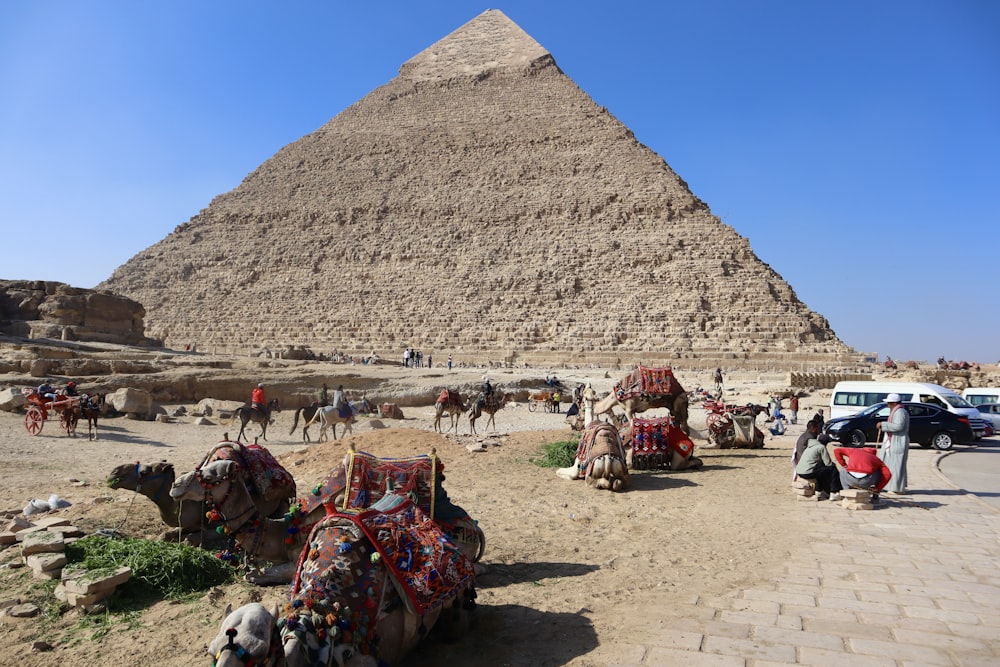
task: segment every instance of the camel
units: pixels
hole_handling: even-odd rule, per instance
[[[175,481],[175,468],[165,460],[151,464],[129,463],[118,465],[112,470],[106,482],[109,488],[131,490],[148,498],[158,507],[161,518],[167,526],[180,529],[181,539],[188,541],[198,541],[197,533],[216,526],[206,520],[207,508],[203,497],[186,501],[178,501],[170,496],[170,490]],[[282,517],[289,510],[289,497],[285,495],[278,497],[278,491],[265,498],[251,481],[248,492],[254,505],[266,517]],[[234,449],[241,445],[225,440],[211,450],[202,463],[232,457]],[[163,536],[167,539],[174,539],[174,530]],[[294,488],[290,495],[294,496]]]
[[[631,421],[635,414],[654,408],[667,408],[685,434],[689,434],[688,417],[689,396],[667,369],[649,369],[641,367],[621,382],[617,383],[611,393],[594,406],[594,415],[607,414],[613,416],[613,408],[620,407],[625,411],[626,418]],[[670,378],[670,390],[663,392],[651,392],[641,384],[642,373],[657,373]]]
[[[463,396],[457,392],[452,391],[448,389],[443,389],[435,404],[435,416],[433,424],[435,432],[441,432],[440,424],[443,413],[449,413],[451,425],[446,432],[450,432],[453,428],[457,434],[459,416],[468,409]]]
[[[331,406],[318,407],[310,421],[304,426],[304,430],[314,423],[319,422],[320,426],[320,433],[318,441],[326,441],[326,433],[327,429],[332,427],[333,433],[333,439],[337,440],[336,429],[336,424],[344,424],[344,431],[342,436],[353,432],[352,425],[355,420],[353,409],[350,409],[350,414],[346,417],[341,416],[338,408]]]
[[[374,507],[359,514],[331,514],[315,526],[309,535],[307,554],[302,560],[283,612],[252,603],[226,615],[218,634],[209,644],[208,650],[217,665],[262,665],[368,667],[397,663],[437,625],[457,632],[467,625],[468,613],[475,608],[474,574],[472,565],[453,542],[411,502],[390,493]],[[435,585],[426,585],[431,576]]]
[[[293,425],[288,435],[294,434],[298,424],[300,413],[303,419],[303,426],[302,430],[303,442],[310,442],[311,440],[308,434],[308,429],[314,416],[320,406],[316,405],[301,407],[297,409],[294,415]]]
[[[261,437],[266,440],[266,430],[268,425],[272,420],[272,414],[275,412],[280,412],[281,408],[278,399],[272,399],[264,411],[245,405],[236,410],[234,417],[239,416],[241,423],[240,431],[236,440],[242,441],[244,437],[244,431],[247,424],[252,421],[261,425],[262,429]]]
[[[600,489],[609,489],[613,491],[623,491],[630,487],[631,481],[627,465],[626,453],[618,430],[614,425],[596,421],[587,426],[581,440],[572,467],[557,469],[556,474],[561,478],[571,480],[586,478],[587,484]]]
[[[468,414],[471,434],[476,434],[475,422],[481,415],[484,412],[488,414],[489,418],[483,430],[488,430],[490,424],[496,431],[495,414],[504,407],[507,402],[513,399],[513,394],[500,392],[497,387],[491,395],[487,397],[482,401],[478,400],[473,402],[468,409]]]
[[[295,563],[305,542],[307,530],[329,511],[365,507],[382,496],[380,490],[363,485],[348,489],[348,479],[360,475],[362,466],[384,462],[396,468],[391,475],[375,471],[374,478],[396,480],[404,490],[408,487],[408,471],[401,469],[406,459],[378,459],[372,456],[354,452],[353,447],[319,486],[321,491],[299,500],[284,519],[268,519],[255,510],[236,463],[230,460],[214,461],[179,477],[171,487],[170,496],[176,500],[211,500],[230,537],[240,545],[247,562],[268,561],[276,565],[267,569],[252,571],[247,578],[257,584],[287,583],[294,572]],[[485,536],[474,520],[463,510],[451,503],[443,487],[437,482],[433,492],[435,522],[464,550],[468,558],[474,562],[480,559],[485,548]],[[436,459],[431,458],[435,466],[440,465]],[[435,482],[444,481],[442,474]],[[432,496],[428,488],[424,495]]]

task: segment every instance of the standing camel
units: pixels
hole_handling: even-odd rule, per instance
[[[630,422],[635,414],[653,408],[667,408],[684,433],[689,433],[688,418],[688,395],[674,376],[671,368],[653,368],[640,366],[621,381],[615,384],[610,394],[595,405],[594,410],[595,415],[606,414],[614,418],[613,407],[622,407],[626,417]]]
[[[443,389],[435,404],[435,416],[433,424],[435,432],[441,432],[440,422],[444,413],[449,413],[451,425],[446,432],[450,432],[453,428],[457,434],[459,416],[469,408],[465,403],[465,399],[460,393],[447,389]]]
[[[508,401],[512,400],[513,396],[511,393],[502,393],[496,388],[493,393],[482,401],[474,401],[468,409],[468,414],[471,434],[476,434],[475,422],[481,415],[484,412],[488,414],[489,418],[484,428],[487,431],[490,425],[496,430],[495,417],[496,412],[502,409]]]

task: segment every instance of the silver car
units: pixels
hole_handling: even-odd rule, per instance
[[[974,406],[982,413],[983,418],[991,422],[993,427],[994,434],[1000,434],[1000,403],[986,403]]]

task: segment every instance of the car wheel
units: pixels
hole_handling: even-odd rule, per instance
[[[866,444],[866,435],[861,429],[853,429],[848,436],[848,441],[846,444],[851,447],[861,448]]]
[[[933,436],[930,444],[936,449],[944,451],[952,449],[954,443],[951,435],[946,432],[940,432]]]

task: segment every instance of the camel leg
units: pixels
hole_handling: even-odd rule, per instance
[[[571,467],[557,469],[556,473],[558,477],[569,480],[576,480],[582,478],[582,474],[579,466],[575,460],[574,463]]]

